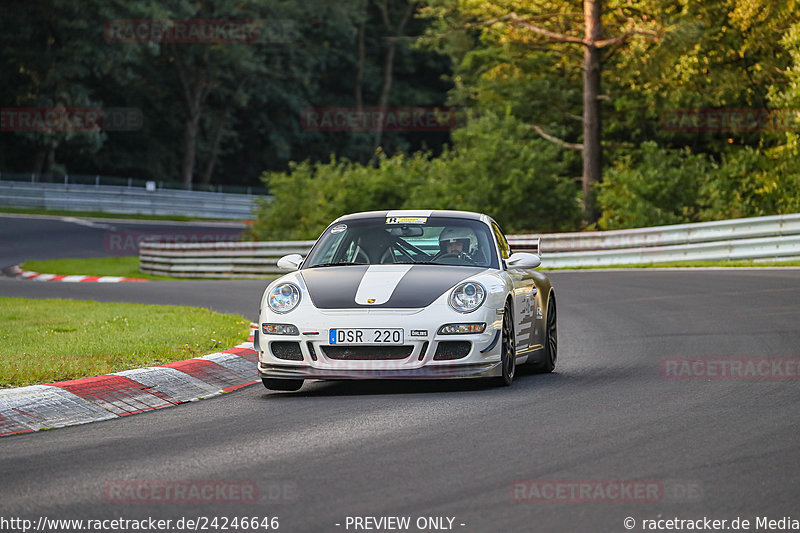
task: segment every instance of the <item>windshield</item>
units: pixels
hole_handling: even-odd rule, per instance
[[[477,220],[448,217],[402,217],[396,218],[376,217],[364,219],[351,220],[333,225],[324,232],[304,263],[303,268],[347,265],[398,264],[431,264],[473,266],[499,268],[493,241],[488,226]]]

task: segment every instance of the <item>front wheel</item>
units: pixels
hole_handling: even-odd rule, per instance
[[[267,389],[278,391],[289,391],[291,392],[299,390],[305,381],[301,379],[284,379],[262,378],[262,382]]]
[[[496,378],[497,385],[504,386],[508,386],[512,384],[515,375],[516,365],[515,343],[513,319],[511,308],[509,304],[506,304],[503,315],[501,348],[501,361],[502,373],[500,377]]]

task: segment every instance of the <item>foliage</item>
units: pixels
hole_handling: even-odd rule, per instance
[[[0,21],[0,100],[4,107],[134,107],[143,111],[143,128],[132,132],[0,132],[0,172],[44,171],[114,175],[170,181],[178,179],[186,151],[189,113],[185,87],[207,87],[208,93],[198,112],[195,177],[210,169],[212,183],[255,184],[263,173],[278,198],[292,198],[289,205],[262,206],[255,234],[280,238],[295,235],[314,238],[323,225],[343,212],[392,207],[451,207],[487,211],[503,221],[507,229],[576,229],[574,178],[581,174],[580,152],[569,148],[582,142],[581,44],[545,38],[517,24],[521,20],[574,40],[583,36],[581,5],[568,0],[344,0],[340,1],[172,0],[157,2],[35,0],[9,8]],[[601,18],[606,38],[646,29],[603,50],[601,94],[605,183],[600,186],[605,228],[800,211],[800,0],[606,0]],[[374,153],[373,132],[305,131],[298,118],[306,108],[375,106],[385,87],[383,67],[391,44],[396,48],[389,107],[450,105],[478,118],[451,132],[385,132],[377,167],[366,164]],[[255,45],[225,44],[108,43],[103,34],[104,23],[117,19],[158,20],[194,19],[266,19],[288,29],[282,38]],[[788,109],[796,123],[786,131],[673,131],[661,124],[661,114],[672,109]],[[384,6],[392,26],[410,5],[416,10],[401,38],[394,38],[382,20]],[[534,127],[568,144],[554,144],[526,128]],[[177,64],[184,64],[189,83],[181,81]]]
[[[701,180],[711,168],[710,162],[702,155],[694,154],[688,149],[672,149],[660,147],[649,140],[630,153],[621,155],[607,171],[604,182],[600,186],[598,199],[603,207],[603,214],[598,224],[602,229],[627,228],[680,223],[697,221],[699,217],[697,201]]]
[[[257,240],[315,238],[336,217],[355,211],[399,209],[458,209],[484,212],[495,218],[507,231],[569,229],[576,228],[580,217],[575,184],[565,173],[566,164],[559,157],[555,147],[531,133],[529,129],[512,117],[498,118],[493,114],[469,121],[467,126],[454,132],[454,144],[439,157],[433,158],[426,152],[390,156],[380,153],[377,167],[334,158],[327,164],[305,162],[293,164],[287,173],[266,173],[263,179],[274,195],[274,200],[261,202],[250,237]]]
[[[498,221],[505,231],[514,232],[529,230],[570,230],[579,228],[580,212],[577,200],[578,186],[576,181],[570,177],[568,153],[540,137],[519,120],[512,117],[499,118],[491,113],[470,121],[467,126],[453,133],[453,150],[431,161],[427,180],[412,191],[406,205],[410,207],[427,207],[439,209],[460,209],[487,213]]]
[[[601,184],[598,196],[604,210],[599,225],[602,229],[615,229],[738,218],[796,212],[800,207],[800,195],[797,156],[787,157],[783,152],[769,151],[765,153],[750,147],[732,147],[722,154],[719,163],[704,154],[694,154],[688,148],[676,149],[660,146],[648,140],[635,150],[621,156],[607,172],[605,181]]]
[[[133,3],[120,0],[46,1],[35,0],[9,8],[0,19],[0,68],[4,74],[0,97],[3,107],[121,107],[141,109],[145,122],[137,131],[52,133],[3,131],[0,146],[0,172],[59,172],[110,175],[178,182],[187,145],[186,130],[191,115],[186,91],[208,91],[198,110],[194,181],[199,179],[210,162],[215,162],[212,183],[255,185],[264,170],[287,170],[289,161],[327,160],[330,153],[365,162],[373,153],[369,135],[362,132],[320,132],[303,130],[300,119],[303,109],[318,107],[353,107],[357,61],[356,32],[360,23],[366,28],[362,88],[364,107],[376,106],[381,87],[386,35],[375,0],[338,1],[178,0]],[[107,42],[104,25],[113,20],[248,20],[265,22],[264,37],[254,43],[131,43]],[[397,42],[389,107],[443,106],[449,84],[441,78],[449,70],[449,59],[436,53],[412,48],[408,39]],[[388,152],[417,150],[425,146],[437,152],[449,138],[446,132],[393,132],[385,134],[383,145]],[[422,33],[427,22],[413,18],[406,29],[410,35]],[[392,12],[404,10],[409,1],[391,2]],[[221,123],[220,141],[214,153],[216,133]],[[179,65],[183,65],[185,81],[181,80]],[[274,38],[268,30],[277,27]]]
[[[775,180],[768,185],[775,199],[774,212],[779,213],[800,212],[800,20],[790,27],[781,40],[782,47],[788,52],[792,59],[791,65],[785,70],[785,83],[772,85],[769,90],[769,100],[773,108],[781,111],[784,117],[791,126],[784,132],[778,135],[778,140],[773,147],[767,150],[766,154],[770,161],[770,174]]]

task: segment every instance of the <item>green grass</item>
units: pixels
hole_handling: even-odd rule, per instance
[[[34,261],[27,261],[22,265],[23,269],[41,273],[68,275],[117,276],[154,280],[181,280],[179,281],[210,279],[208,278],[180,278],[139,273],[139,260],[137,256],[124,256],[122,257],[65,259]],[[569,267],[547,268],[539,267],[539,270],[558,270],[626,268],[669,268],[676,267],[691,268],[714,267],[761,267],[800,266],[800,260],[788,261],[757,262],[749,261],[695,261],[622,265]],[[274,279],[275,276],[264,276],[264,279]]]
[[[192,358],[232,347],[246,340],[249,333],[249,321],[240,316],[213,312],[206,309],[188,307],[48,299],[44,300],[0,297],[0,387],[14,387],[73,379]]]
[[[595,266],[562,267],[550,268],[542,268],[542,270],[575,270],[633,268],[697,268],[720,267],[779,267],[800,266],[800,260],[780,261],[758,262],[751,260],[739,260],[735,261],[687,261],[656,263]]]
[[[139,273],[139,256],[122,256],[120,257],[92,258],[70,258],[51,260],[33,260],[27,261],[21,265],[21,269],[42,273],[63,275],[118,276],[154,280],[184,280],[188,278],[179,278]]]
[[[89,218],[107,218],[114,219],[178,221],[213,221],[218,222],[222,221],[235,222],[239,220],[231,219],[223,219],[207,217],[195,217],[164,215],[128,214],[110,213],[95,211],[52,210],[36,208],[23,208],[0,206],[0,213],[15,214],[23,214],[78,217]]]

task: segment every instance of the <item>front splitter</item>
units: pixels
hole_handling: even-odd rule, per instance
[[[502,369],[498,360],[497,362],[456,365],[426,366],[413,369],[377,369],[373,370],[343,369],[321,369],[303,365],[269,365],[259,364],[259,374],[260,378],[277,379],[309,379],[332,380],[365,379],[459,379],[492,377],[499,376]]]

